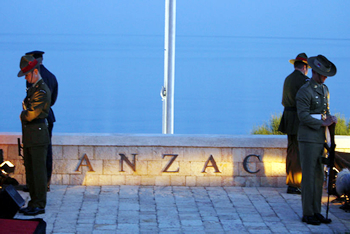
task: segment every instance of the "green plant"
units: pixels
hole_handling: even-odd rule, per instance
[[[264,122],[261,126],[255,127],[253,127],[252,134],[261,135],[283,135],[283,133],[279,131],[278,130],[279,125],[282,117],[282,115],[280,112],[279,114],[271,115],[269,122],[269,123]]]
[[[350,135],[349,126],[350,123],[348,123],[343,115],[342,116],[338,113],[336,113],[335,116],[337,117],[338,121],[336,125],[335,131],[335,135]]]
[[[261,125],[257,127],[253,126],[252,134],[257,135],[284,135],[282,132],[278,131],[278,128],[281,120],[282,114],[283,113],[278,113],[280,114],[271,115],[269,122],[265,122]],[[335,135],[350,135],[350,121],[346,119],[342,114],[336,113],[335,116],[337,117],[338,121],[336,125],[335,131]]]

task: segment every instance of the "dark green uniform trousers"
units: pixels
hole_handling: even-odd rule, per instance
[[[301,169],[299,152],[299,148],[298,144],[297,135],[288,135],[288,145],[287,149],[286,166],[286,183],[287,185],[292,187],[301,188],[302,171]]]
[[[45,208],[46,204],[47,184],[47,177],[46,160],[48,145],[43,146],[29,147],[23,147],[24,157],[24,163],[26,171],[26,181],[28,186],[31,199],[28,204],[29,207],[34,207]]]
[[[302,173],[302,201],[303,215],[308,216],[312,216],[316,213],[321,213],[321,207],[322,193],[324,178],[324,174],[323,165],[321,161],[324,151],[324,144],[320,143],[303,142],[299,142],[300,157],[301,161]]]

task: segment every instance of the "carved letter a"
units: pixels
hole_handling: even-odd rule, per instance
[[[87,166],[89,169],[89,171],[94,171],[88,158],[87,154],[84,154],[80,161],[79,160],[79,164],[77,166],[75,171],[78,172],[81,166]],[[85,159],[86,164],[83,164],[83,162]]]
[[[215,173],[221,173],[218,168],[216,162],[211,154],[209,158],[206,162],[202,171],[202,173],[206,173],[206,171],[205,171],[207,167],[213,167],[215,169]],[[212,165],[208,165],[210,160],[211,164]]]

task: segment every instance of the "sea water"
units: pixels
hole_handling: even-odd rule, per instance
[[[19,115],[22,109],[21,103],[25,95],[25,77],[17,78],[20,58],[25,52],[33,50],[45,50],[43,65],[55,74],[59,83],[59,92],[57,101],[53,108],[56,118],[54,133],[162,133],[162,100],[160,94],[161,89],[164,84],[164,35],[147,36],[89,35],[47,35],[24,42],[19,37],[2,35],[0,46],[2,60],[0,94],[0,132],[21,132],[21,125]],[[330,105],[332,113],[341,113],[347,120],[350,116],[349,102],[350,96],[348,90],[350,86],[350,46],[348,40],[334,40],[232,37],[185,37],[177,36],[176,41],[175,63],[174,134],[250,134],[253,128],[268,122],[272,115],[282,113],[283,109],[281,104],[283,81],[293,70],[293,66],[287,60],[295,58],[298,53],[305,52],[309,56],[324,55],[337,66],[338,72],[335,77],[329,77],[325,82],[331,93]]]

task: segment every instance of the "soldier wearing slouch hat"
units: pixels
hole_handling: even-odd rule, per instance
[[[51,92],[51,105],[49,113],[47,118],[50,137],[51,140],[52,136],[52,133],[54,125],[54,122],[56,122],[56,120],[52,107],[56,102],[58,94],[58,83],[55,75],[46,68],[43,64],[43,62],[42,64],[44,51],[34,50],[36,51],[31,51],[26,53],[26,55],[30,55],[34,57],[40,63],[39,67],[40,75],[45,83],[47,85]],[[50,184],[52,173],[53,164],[52,149],[52,145],[50,142],[48,149],[46,164],[47,170],[47,190],[50,191]],[[27,87],[29,87],[33,84],[31,84],[27,82]]]
[[[302,86],[297,93],[296,98],[297,111],[300,122],[298,132],[298,138],[302,171],[302,202],[303,216],[302,221],[308,224],[317,225],[324,223],[330,223],[331,219],[325,218],[321,213],[321,207],[322,193],[324,178],[324,171],[321,158],[324,154],[324,145],[326,141],[326,134],[327,127],[337,122],[337,118],[331,115],[329,105],[329,92],[328,88],[324,83],[327,77],[334,76],[337,71],[336,66],[323,55],[308,58],[308,63],[312,69],[312,77],[309,82]]]
[[[48,147],[50,143],[50,138],[46,119],[49,113],[50,107],[51,93],[49,89],[42,79],[39,72],[39,61],[32,56],[26,55],[21,57],[20,66],[18,77],[25,76],[26,81],[31,84],[31,87],[27,89],[27,94],[22,103],[23,109],[20,115],[22,126],[22,140],[23,146],[24,162],[26,173],[26,180],[28,187],[31,200],[28,202],[28,206],[19,210],[26,215],[35,215],[45,213],[47,186],[46,158]]]
[[[307,76],[309,66],[307,61],[308,57],[305,53],[301,53],[296,56],[296,58],[288,61],[294,66],[294,71],[289,75],[285,79],[283,87],[282,102],[284,109],[281,120],[278,130],[282,132],[287,134],[288,142],[287,148],[286,167],[286,183],[288,186],[287,193],[294,194],[301,194],[301,181],[302,175],[300,163],[299,152],[297,137],[299,124],[299,120],[297,115],[296,100],[295,101],[296,94],[300,87],[306,83],[310,79]]]

